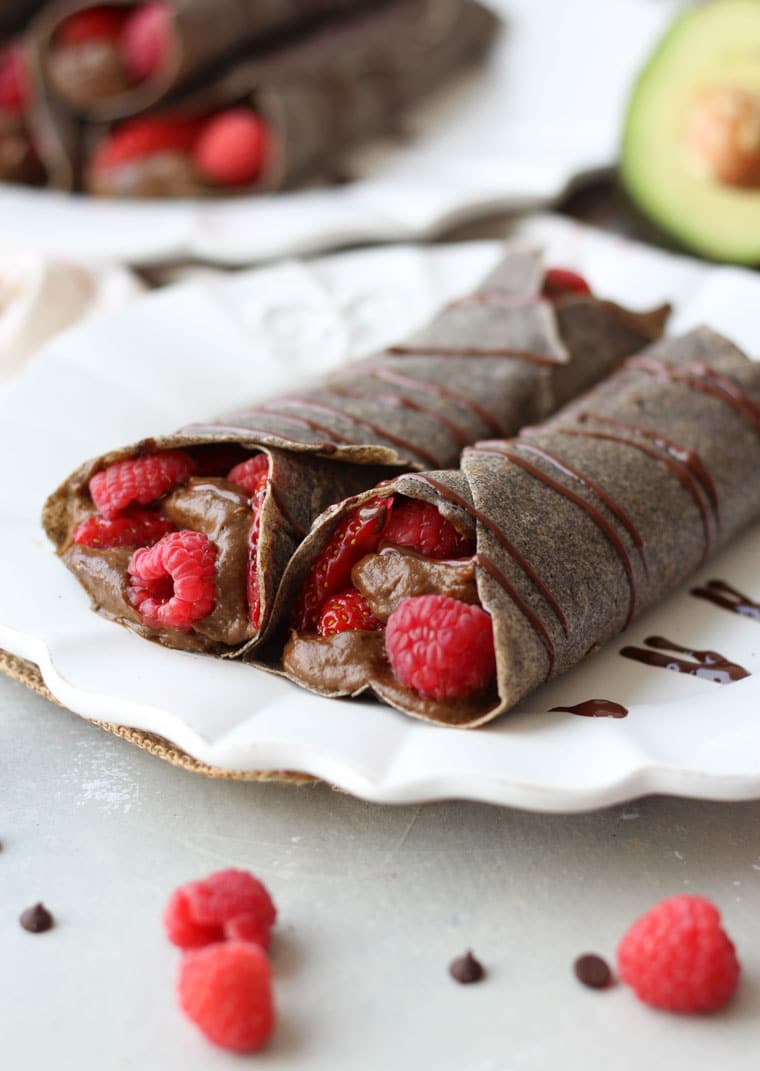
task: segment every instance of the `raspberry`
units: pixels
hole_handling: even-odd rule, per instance
[[[222,112],[208,120],[198,139],[194,154],[195,163],[204,175],[222,186],[236,186],[252,183],[259,177],[267,156],[269,137],[267,127],[259,117],[249,110],[240,107]]]
[[[621,940],[617,954],[619,976],[633,988],[640,1000],[656,1008],[683,1013],[711,1012],[720,1008],[732,997],[738,985],[740,969],[733,944],[720,925],[720,914],[714,905],[705,898],[688,895],[678,895],[657,904],[633,924]]]
[[[425,595],[404,599],[388,619],[386,630],[386,647],[392,669],[398,680],[423,696],[439,700],[453,700],[463,698],[486,687],[495,675],[495,658],[491,618],[482,608],[443,595]]]
[[[29,82],[28,71],[24,54],[22,48],[16,44],[0,49],[0,110],[16,113],[24,110],[29,98]]]
[[[236,1052],[252,1052],[262,1047],[271,1034],[274,1026],[274,1008],[271,987],[271,970],[266,954],[255,943],[235,941],[224,944],[216,944],[187,953],[181,960],[177,990],[180,1007],[210,1041],[223,1048]]]
[[[56,33],[55,41],[57,45],[76,46],[94,41],[118,41],[127,16],[126,9],[103,6],[94,6],[71,15],[61,22]]]
[[[431,559],[443,560],[467,556],[473,552],[472,543],[441,515],[433,504],[411,499],[402,499],[395,501],[390,519],[383,534],[383,543],[410,548]]]
[[[581,275],[568,269],[558,268],[551,268],[546,271],[544,280],[543,295],[551,301],[568,294],[574,293],[588,296],[592,293],[589,285]]]
[[[145,505],[157,499],[175,487],[187,481],[194,470],[194,463],[188,455],[180,451],[167,451],[114,463],[92,476],[89,485],[90,494],[98,510],[105,518],[112,519],[133,502]]]
[[[266,454],[260,453],[233,467],[226,477],[229,481],[241,487],[252,496],[265,488],[269,472],[269,461]]]
[[[171,30],[171,12],[165,3],[158,2],[143,5],[130,14],[125,22],[121,36],[121,50],[123,63],[130,76],[138,81],[148,78],[160,69],[169,51]]]
[[[80,546],[104,548],[130,546],[144,546],[154,543],[166,534],[175,530],[175,524],[157,513],[138,509],[109,520],[96,514],[88,518],[77,526],[73,534],[74,542]]]
[[[266,948],[270,940],[270,931],[276,919],[276,909],[265,886],[250,873],[232,868],[211,874],[203,880],[187,883],[174,891],[168,901],[163,918],[167,936],[171,942],[182,949],[195,948],[232,938],[254,941]]]
[[[191,151],[199,132],[199,122],[193,119],[147,117],[133,120],[121,125],[101,142],[92,158],[92,168],[94,172],[102,172],[139,159],[143,159],[164,152],[177,152],[185,155]]]
[[[128,596],[131,604],[139,611],[145,623],[150,626],[189,630],[194,622],[204,618],[213,610],[216,600],[216,547],[204,533],[183,530],[165,535],[152,547],[138,549],[131,558],[128,568],[129,580]]]
[[[376,550],[388,520],[393,500],[389,497],[368,503],[342,519],[335,528],[326,545],[311,567],[302,587],[293,616],[294,627],[301,632],[314,630],[319,619],[320,612],[327,598],[349,587],[351,570],[356,563],[367,554]]]
[[[317,625],[317,631],[320,636],[328,636],[347,631],[366,631],[382,629],[382,624],[373,614],[366,599],[355,589],[350,589],[328,599],[324,604]]]

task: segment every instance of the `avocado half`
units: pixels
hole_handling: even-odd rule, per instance
[[[705,108],[705,101],[733,95],[744,106],[757,106],[757,115],[744,116],[743,125],[731,132],[737,151],[755,152],[753,138],[757,132],[757,160],[760,164],[760,0],[716,0],[686,12],[674,22],[640,75],[630,98],[623,136],[621,171],[623,185],[639,209],[686,247],[713,259],[745,264],[760,264],[760,172],[739,182],[723,179],[695,144],[695,109]],[[731,109],[721,105],[711,116],[731,123]]]

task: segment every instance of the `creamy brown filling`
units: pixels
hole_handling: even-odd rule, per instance
[[[117,42],[106,40],[94,40],[75,45],[63,45],[52,48],[47,60],[49,76],[58,93],[75,107],[86,107],[96,101],[126,92],[132,84],[124,65]]]
[[[283,666],[287,673],[312,690],[329,695],[352,695],[371,687],[387,700],[425,716],[445,715],[455,723],[459,715],[464,722],[483,705],[483,695],[450,702],[443,702],[424,697],[399,682],[392,671],[385,649],[384,631],[347,631],[328,636],[292,633],[283,653]],[[412,550],[388,547],[378,553],[368,554],[354,566],[351,575],[352,584],[366,599],[373,613],[383,624],[404,599],[424,595],[443,595],[471,604],[479,604],[474,558],[440,561],[428,559]]]
[[[179,528],[205,533],[217,548],[216,604],[212,612],[194,624],[190,631],[147,627],[129,601],[128,565],[135,551],[135,547],[92,548],[71,543],[63,552],[63,559],[92,598],[96,610],[110,619],[128,625],[144,635],[175,648],[211,651],[239,646],[256,635],[249,619],[246,592],[249,535],[253,518],[248,493],[224,479],[204,476],[191,478],[187,484],[168,495],[161,503],[161,512]]]
[[[107,197],[148,198],[199,197],[209,193],[210,188],[189,156],[177,151],[164,151],[147,157],[123,163],[114,167],[92,169],[87,179],[87,189],[94,195]]]

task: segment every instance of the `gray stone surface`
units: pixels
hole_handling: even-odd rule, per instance
[[[627,1071],[647,1066],[683,1069],[756,1068],[760,1042],[760,802],[731,805],[657,798],[582,816],[535,815],[463,802],[385,809],[355,801],[322,786],[301,788],[208,781],[164,764],[2,678],[0,694],[0,1063],[3,1071],[169,1071],[241,1067],[240,1061],[207,1045],[177,1011],[172,993],[179,955],[162,937],[159,911],[173,886],[227,865],[250,868],[269,884],[281,913],[273,952],[280,1025],[267,1051],[243,1064],[303,1071],[565,1071],[598,1066]],[[572,976],[572,960],[585,950],[611,957],[625,925],[656,899],[680,891],[705,893],[719,903],[744,965],[744,982],[732,1007],[718,1016],[688,1019],[652,1012],[620,985],[607,992],[584,990]],[[490,973],[479,986],[459,987],[447,976],[447,962],[471,946]],[[29,935],[16,922],[20,910],[42,898],[59,923],[49,934]]]

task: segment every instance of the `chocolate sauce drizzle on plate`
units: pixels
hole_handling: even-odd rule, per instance
[[[626,717],[629,713],[627,708],[613,701],[604,699],[591,699],[572,706],[561,706],[550,708],[550,712],[565,712],[585,717],[609,717],[618,719]]]
[[[739,615],[760,623],[760,604],[722,580],[715,579],[708,581],[706,585],[691,590],[692,595],[710,602],[717,606]]]
[[[624,657],[655,667],[693,676],[719,684],[730,684],[750,676],[749,671],[725,658],[722,654],[711,650],[695,650],[676,643],[663,637],[653,636],[645,639],[646,648],[627,646],[621,649],[620,654]],[[684,654],[687,658],[677,657]]]

